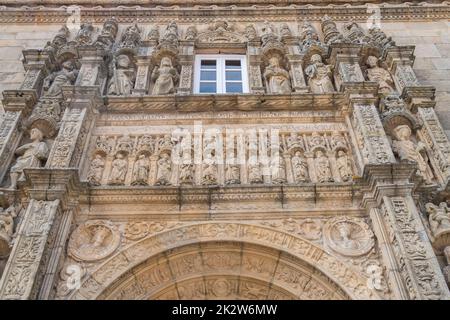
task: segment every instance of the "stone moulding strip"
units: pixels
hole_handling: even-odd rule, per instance
[[[348,4],[321,6],[293,4],[289,6],[255,5],[246,7],[233,5],[226,6],[210,5],[195,5],[191,7],[169,6],[159,6],[157,1],[152,3],[156,7],[139,6],[149,1],[141,0],[96,1],[84,0],[63,1],[57,0],[46,0],[42,4],[50,5],[36,7],[24,6],[30,2],[26,0],[1,0],[0,5],[0,23],[64,23],[71,14],[67,10],[70,5],[79,5],[81,9],[81,20],[96,23],[102,23],[108,18],[112,16],[116,17],[119,23],[131,23],[139,19],[139,23],[159,22],[161,23],[170,21],[176,18],[180,23],[208,22],[218,16],[225,15],[230,22],[239,21],[254,22],[267,20],[274,21],[301,21],[304,17],[312,21],[319,21],[325,14],[337,21],[347,21],[351,19],[355,21],[366,21],[371,15],[366,5],[354,5]],[[450,6],[448,1],[436,4],[415,4],[411,3],[393,4],[379,3],[382,21],[400,21],[450,19]],[[94,7],[85,7],[81,5],[99,5]],[[57,8],[51,6],[66,4]]]

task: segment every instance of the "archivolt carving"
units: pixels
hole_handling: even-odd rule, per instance
[[[124,279],[131,270],[148,259],[172,249],[191,244],[203,245],[211,241],[216,241],[218,237],[225,242],[236,242],[261,246],[269,250],[276,250],[284,254],[291,254],[293,260],[297,262],[301,260],[317,269],[317,272],[322,273],[328,277],[342,288],[349,297],[360,299],[371,299],[378,298],[377,294],[367,288],[367,279],[319,247],[299,237],[265,227],[227,222],[219,223],[204,223],[188,225],[155,234],[130,245],[103,263],[83,281],[80,289],[71,295],[72,299],[86,298],[90,299],[105,296],[100,288],[107,288],[119,278]],[[168,266],[158,265],[159,271],[155,270],[153,281],[162,282],[167,275]],[[263,266],[264,263],[257,264],[253,267]],[[212,258],[207,261],[221,261]],[[192,262],[191,266],[195,269],[195,262]]]

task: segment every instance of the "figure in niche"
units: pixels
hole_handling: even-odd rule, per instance
[[[441,202],[439,206],[437,206],[431,203],[426,204],[426,209],[429,216],[429,221],[431,230],[434,236],[441,232],[446,230],[450,230],[450,212],[445,202]]]
[[[235,164],[228,164],[226,168],[225,177],[225,183],[228,184],[239,184],[240,182],[240,169],[239,165]]]
[[[119,95],[117,96],[126,95],[130,95],[134,84],[135,78],[135,71],[132,65],[130,58],[126,55],[122,54],[124,55],[120,55],[112,61],[112,76],[110,80],[109,79],[107,94],[110,95]]]
[[[192,184],[193,182],[193,165],[190,163],[184,163],[181,165],[180,174],[180,183],[183,184]]]
[[[187,29],[186,33],[185,40],[187,40],[191,41],[196,39],[197,35],[197,30],[195,26],[189,26]]]
[[[0,256],[3,256],[3,254],[9,252],[9,250],[14,232],[14,225],[15,227],[14,219],[17,215],[16,211],[13,205],[9,207],[9,208],[5,210],[0,207]],[[6,243],[2,244],[3,240]]]
[[[128,163],[123,154],[122,153],[118,153],[112,163],[112,168],[110,176],[109,183],[111,185],[123,185],[125,181],[127,171]]]
[[[394,88],[394,82],[389,72],[383,68],[378,66],[378,59],[374,56],[369,56],[367,60],[367,67],[368,65],[367,73],[368,79],[371,81],[377,82],[379,86],[379,92],[384,95],[387,95],[394,91],[393,86]]]
[[[312,93],[329,93],[335,91],[331,79],[332,72],[330,66],[323,63],[320,54],[314,54],[311,58],[311,63],[305,70],[305,72],[308,77],[308,82]]]
[[[154,95],[161,95],[173,93],[175,92],[175,83],[177,83],[179,76],[177,71],[172,65],[172,60],[168,57],[163,57],[160,64],[160,68],[156,67],[155,68],[152,74],[152,80],[155,82],[152,93]]]
[[[58,97],[62,96],[62,86],[73,85],[78,75],[78,70],[76,70],[73,62],[69,60],[62,63],[62,69],[47,76],[44,80],[43,88],[45,92],[45,96]]]
[[[16,161],[15,165],[13,165],[10,171],[11,184],[10,189],[16,189],[18,179],[24,180],[23,171],[26,168],[34,168],[41,167],[41,162],[47,159],[49,152],[48,146],[43,140],[43,134],[38,128],[33,128],[30,132],[30,137],[32,142],[23,145],[16,149],[15,154],[19,156]]]
[[[296,183],[308,182],[308,166],[306,160],[301,156],[301,152],[297,150],[291,160],[292,165],[293,169],[294,181]]]
[[[87,177],[87,181],[88,181],[90,185],[97,186],[101,184],[102,177],[105,164],[105,162],[100,154],[96,154],[94,159],[92,160],[89,171]]]
[[[171,162],[170,155],[166,153],[161,153],[160,158],[157,163],[158,163],[157,177],[156,181],[156,185],[170,185],[171,169]]]
[[[393,151],[400,157],[400,161],[417,163],[418,167],[417,174],[424,179],[426,184],[432,184],[433,174],[430,167],[428,165],[428,158],[426,152],[426,147],[424,143],[420,142],[416,145],[411,139],[411,130],[408,125],[398,125],[394,130],[395,140],[392,141]]]
[[[205,164],[203,165],[202,180],[202,184],[205,185],[210,185],[217,184],[217,169],[214,156],[210,155],[204,160]]]
[[[136,161],[134,165],[133,174],[132,185],[147,185],[148,183],[148,179],[150,164],[149,160],[146,156],[145,154],[140,154],[137,161]]]
[[[263,181],[261,175],[260,165],[258,164],[253,164],[249,165],[249,175],[248,175],[250,183],[262,183]]]
[[[268,93],[275,94],[286,94],[291,92],[291,86],[289,73],[284,69],[280,66],[279,57],[274,56],[269,59],[269,64],[266,68],[264,74],[264,78],[266,82]]]
[[[317,179],[319,183],[332,182],[335,180],[332,177],[329,160],[327,156],[320,150],[319,149],[316,153],[315,166],[316,164],[316,173]]]
[[[281,184],[286,182],[286,164],[285,159],[281,156],[277,156],[279,157],[273,157],[271,165],[272,171],[272,182],[275,184]]]
[[[342,181],[346,182],[351,180],[352,178],[352,172],[351,161],[347,154],[342,150],[340,150],[337,157],[336,162],[337,167],[342,180]]]

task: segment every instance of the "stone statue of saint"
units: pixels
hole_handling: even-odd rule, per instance
[[[155,82],[152,93],[154,95],[161,95],[173,93],[175,92],[175,84],[178,80],[179,76],[177,71],[172,65],[172,60],[168,57],[163,57],[161,61],[160,66],[155,68],[152,74],[152,80]]]
[[[352,178],[352,172],[351,161],[347,154],[342,150],[340,150],[339,152],[338,150],[338,155],[336,161],[337,168],[341,177],[342,181],[346,182],[351,180]]]
[[[401,161],[409,162],[413,162],[417,163],[418,167],[417,174],[424,179],[426,184],[432,184],[433,174],[427,162],[426,149],[425,145],[421,141],[417,144],[410,140],[411,134],[411,130],[408,125],[398,125],[394,130],[395,140],[392,141],[393,150],[399,157]]]
[[[394,82],[389,72],[383,68],[378,65],[378,59],[374,56],[369,56],[366,63],[368,67],[367,72],[368,80],[376,82],[379,84],[379,92],[383,94],[383,95],[387,95],[394,91],[393,86],[394,88]]]
[[[289,73],[284,69],[280,65],[279,58],[274,56],[270,58],[269,63],[265,70],[264,75],[264,80],[265,78],[268,93],[275,94],[286,94],[292,92]]]
[[[450,231],[450,210],[445,202],[441,202],[439,206],[437,206],[431,203],[427,203],[425,207],[427,212],[429,216],[429,221],[431,230],[434,236],[441,232],[445,230]]]
[[[308,166],[306,160],[301,156],[301,152],[297,150],[291,160],[293,170],[294,180],[295,183],[307,182],[308,180]]]
[[[123,54],[117,57],[112,63],[112,76],[108,83],[107,95],[130,95],[133,88],[134,83],[135,79],[135,71],[131,64],[130,58],[127,55]]]
[[[329,160],[327,156],[320,150],[319,149],[316,153],[315,165],[316,169],[316,175],[318,182],[322,183],[327,182],[333,182],[333,180],[331,172]]]
[[[240,169],[239,165],[235,164],[228,164],[226,168],[225,177],[225,183],[228,184],[239,184],[240,182]]]
[[[78,70],[76,70],[72,61],[68,60],[62,64],[62,69],[47,76],[44,80],[43,88],[45,93],[44,96],[59,97],[62,95],[62,86],[71,85],[75,82],[78,74]]]
[[[171,160],[169,154],[165,153],[160,154],[160,158],[157,163],[158,163],[157,177],[156,181],[156,185],[170,185],[171,169]]]
[[[281,156],[277,157],[273,157],[271,162],[272,179],[272,183],[277,184],[285,183],[286,181],[286,164],[285,159]]]
[[[261,172],[259,164],[252,164],[250,165],[249,166],[249,172],[248,176],[250,184],[251,183],[262,183],[263,181],[261,176]]]
[[[10,170],[11,184],[10,189],[16,189],[18,179],[23,179],[23,169],[28,168],[32,168],[41,167],[42,161],[47,159],[49,152],[47,144],[43,140],[43,134],[38,128],[33,128],[30,132],[30,137],[32,142],[23,145],[16,149],[15,154],[19,155],[15,163]]]
[[[327,93],[334,92],[334,88],[331,79],[332,74],[330,66],[323,63],[320,54],[314,54],[311,58],[311,63],[305,70],[305,72],[308,77],[308,82],[312,93]]]
[[[148,177],[149,173],[150,163],[149,159],[147,158],[145,154],[140,154],[137,161],[135,162],[133,172],[132,185],[147,185],[148,183]]]
[[[92,185],[97,186],[101,184],[102,177],[105,164],[105,162],[100,154],[96,154],[95,158],[92,160],[89,171],[87,177],[87,181]]]
[[[111,185],[122,185],[124,184],[128,167],[128,161],[123,157],[125,156],[121,153],[116,154],[116,159],[112,161],[112,168],[110,176],[109,183]]]
[[[14,225],[15,227],[14,219],[17,215],[16,211],[14,207],[15,206],[11,206],[5,210],[0,207],[0,256],[3,256],[4,254],[9,252],[9,249],[14,232]]]

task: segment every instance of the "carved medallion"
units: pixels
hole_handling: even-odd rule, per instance
[[[330,220],[324,227],[324,241],[331,249],[345,256],[359,256],[365,254],[371,250],[374,244],[374,236],[368,225],[364,221],[353,219],[346,217],[338,217]]]
[[[120,234],[116,226],[109,221],[101,220],[91,220],[81,225],[73,232],[69,241],[68,251],[71,256],[77,260],[82,261],[96,261],[107,257],[113,253],[116,250],[120,243]]]

